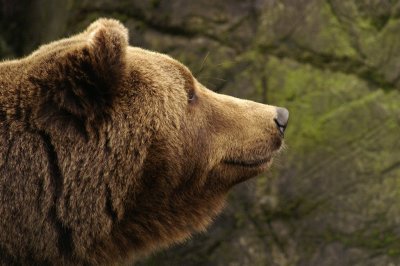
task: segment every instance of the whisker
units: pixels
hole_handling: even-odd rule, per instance
[[[225,81],[225,82],[228,80],[221,78],[213,77],[209,75],[205,76],[201,76],[201,78],[212,79],[221,81]],[[199,78],[200,80],[200,75]]]
[[[203,70],[206,62],[210,53],[208,50],[207,53],[203,59],[201,65],[200,64],[200,68],[196,73],[196,75],[201,73]]]

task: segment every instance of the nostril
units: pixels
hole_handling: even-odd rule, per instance
[[[274,120],[278,127],[279,131],[283,134],[287,126],[289,117],[289,111],[285,108],[278,107],[276,108],[277,112],[277,115],[275,119]]]

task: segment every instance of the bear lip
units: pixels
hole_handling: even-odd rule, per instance
[[[233,159],[229,159],[223,160],[224,165],[225,164],[239,166],[252,168],[250,167],[258,167],[263,165],[271,160],[271,157],[265,157],[265,158],[254,160],[245,160]]]

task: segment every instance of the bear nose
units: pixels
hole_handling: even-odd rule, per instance
[[[284,132],[287,126],[289,117],[289,112],[286,108],[278,107],[276,108],[277,114],[277,115],[275,119],[274,120],[281,134],[284,134]]]

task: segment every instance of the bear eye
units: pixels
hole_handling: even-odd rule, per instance
[[[189,89],[188,94],[188,102],[191,103],[196,99],[196,96],[194,88],[190,88],[192,89]]]

